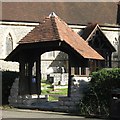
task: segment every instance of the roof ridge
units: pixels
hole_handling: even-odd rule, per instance
[[[53,34],[55,38],[57,38],[61,39],[58,29],[55,19],[56,18],[52,16],[51,18],[50,16],[51,23],[53,27],[53,32],[56,34]]]
[[[54,17],[58,17],[55,12],[51,12],[49,15],[49,18]]]
[[[68,27],[66,23],[60,18],[57,16],[57,18],[56,16],[54,20],[57,22],[54,23],[57,23],[56,25],[57,27],[58,32],[60,40],[63,41],[64,41],[63,37],[61,35],[60,31],[58,30],[59,26],[58,25],[57,21],[63,22],[62,23],[67,27]]]

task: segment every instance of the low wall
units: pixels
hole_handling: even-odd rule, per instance
[[[42,96],[34,95],[21,95],[23,96],[18,95],[18,90],[19,82],[19,78],[16,78],[14,82],[10,91],[10,95],[8,101],[9,99],[9,104],[15,107],[17,107],[30,106],[34,103],[39,102],[46,102],[48,98],[47,97],[47,96],[40,95]]]
[[[46,96],[39,96],[39,99],[37,96],[29,95],[19,96],[18,93],[18,89],[19,79],[15,79],[15,82],[14,82],[12,87],[11,90],[9,98],[9,101],[10,105],[14,106],[15,107],[33,108],[35,108],[47,110],[61,111],[70,112],[77,112],[79,108],[79,106],[78,106],[80,102],[80,101],[83,97],[84,96],[84,92],[87,88],[89,84],[89,82],[87,81],[89,81],[88,77],[84,77],[84,80],[83,77],[73,77],[71,81],[72,83],[71,89],[70,93],[71,91],[71,96],[69,97],[59,97],[59,100],[56,102],[50,102],[48,101],[48,97]]]
[[[71,92],[71,96],[69,97],[61,97],[59,98],[60,108],[58,109],[63,109],[63,111],[71,112],[75,112],[75,111],[77,112],[79,108],[80,101],[83,97],[84,96],[84,92],[87,88],[89,84],[90,77],[86,76],[73,76],[71,82],[72,80]]]

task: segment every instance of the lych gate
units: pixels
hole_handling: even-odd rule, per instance
[[[41,95],[41,55],[46,52],[48,51],[57,50],[63,51],[67,53],[69,57],[69,63],[68,61],[69,66],[68,73],[69,73],[68,92],[68,96],[70,96],[70,82],[71,70],[72,60],[75,60],[77,65],[81,63],[77,63],[77,62],[79,59],[79,58],[76,52],[75,54],[73,49],[72,51],[67,44],[63,42],[59,41],[55,41],[47,42],[48,41],[40,43],[34,44],[27,44],[24,46],[25,45],[20,45],[18,49],[20,49],[19,56],[20,70],[20,77],[19,90],[19,94],[22,95],[30,94],[30,95],[34,94]],[[33,67],[35,67],[35,71],[34,78],[33,77]],[[35,77],[35,82],[33,85],[33,80]],[[82,62],[81,65],[86,66]],[[87,63],[87,61],[88,60],[83,60],[86,61],[85,63]],[[74,53],[74,57],[73,59],[73,55]],[[81,59],[82,61],[82,58]]]
[[[100,55],[94,50],[77,34],[70,28],[68,26],[66,23],[53,13],[37,26],[20,41],[19,40],[19,44],[17,47],[6,59],[8,61],[16,61],[20,63],[19,86],[19,95],[30,95],[34,94],[41,95],[41,55],[46,52],[55,50],[59,50],[64,52],[68,54],[69,61],[68,78],[68,97],[72,96],[71,95],[71,67],[80,66],[93,67],[91,66],[90,65],[90,61],[97,62],[95,61],[103,60],[103,57]],[[36,71],[35,75],[33,79],[33,66],[34,66]],[[33,86],[33,80],[34,80],[35,84]]]

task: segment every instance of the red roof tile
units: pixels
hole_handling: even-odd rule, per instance
[[[102,59],[104,58],[100,55],[88,45],[88,43],[84,41],[85,40],[81,38],[83,37],[81,37],[76,33],[62,20],[58,17],[59,16],[53,15],[52,14],[48,17],[46,17],[44,21],[37,26],[21,40],[20,39],[19,44],[32,43],[47,41],[56,41],[60,40],[65,42],[70,46],[82,56],[85,58],[96,59]]]

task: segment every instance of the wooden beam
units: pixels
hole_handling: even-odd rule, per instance
[[[69,54],[69,59],[68,64],[69,62],[68,69],[68,97],[72,96],[71,95],[71,58]]]
[[[28,63],[28,79],[29,89],[29,93],[32,94],[32,61]]]
[[[109,56],[109,67],[111,68],[112,67],[111,58],[111,53]]]
[[[22,53],[21,56],[19,58],[20,65],[19,68],[19,86],[18,91],[19,89],[19,95],[24,95],[26,91],[25,92],[25,87],[24,83],[25,79],[25,64]]]
[[[37,87],[37,92],[38,96],[41,95],[41,57],[40,55],[37,59],[36,64],[36,73]]]

